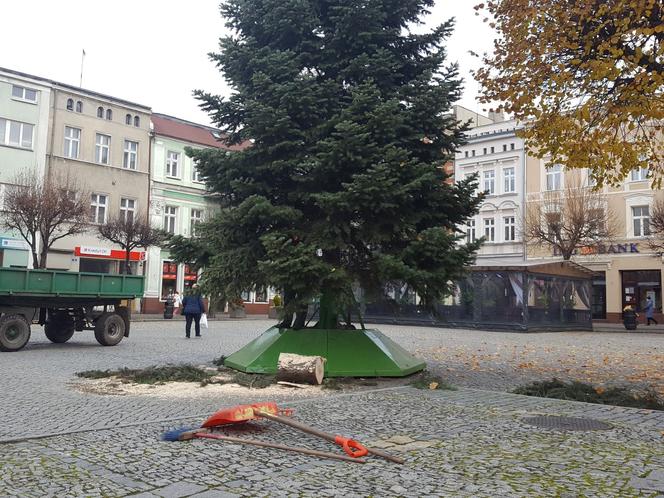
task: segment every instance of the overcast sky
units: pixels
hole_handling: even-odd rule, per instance
[[[224,33],[224,22],[218,10],[219,0],[116,0],[105,2],[90,0],[25,0],[2,2],[2,27],[0,31],[0,66],[75,85],[79,84],[82,48],[86,51],[82,87],[149,106],[155,111],[204,124],[210,123],[207,115],[200,110],[190,93],[197,88],[221,94],[228,94],[223,77],[206,56],[208,52],[217,50],[219,37]],[[459,62],[466,89],[461,104],[480,113],[484,107],[476,103],[477,85],[468,72],[477,65],[477,60],[468,55],[469,49],[479,53],[491,50],[493,31],[474,14],[474,0],[439,0],[427,21],[431,26],[453,16],[457,21],[455,33],[448,43],[449,60]]]

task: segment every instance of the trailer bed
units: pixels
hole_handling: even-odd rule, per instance
[[[73,272],[57,270],[33,270],[17,268],[0,268],[0,301],[10,298],[24,297],[43,298],[66,298],[71,297],[97,299],[101,298],[118,299],[134,299],[143,295],[144,287],[144,280],[142,276]]]

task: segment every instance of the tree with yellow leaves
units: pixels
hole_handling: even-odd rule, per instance
[[[648,167],[653,185],[659,187],[664,177],[664,159],[662,136],[664,116],[664,4],[661,0],[495,0],[480,4],[474,8],[498,31],[493,54],[483,56],[484,66],[474,74],[483,87],[481,99],[484,103],[498,102],[517,119],[529,123],[523,132],[529,150],[538,157],[548,157],[551,164],[562,164],[569,168],[588,168],[599,185],[620,183],[632,169]]]

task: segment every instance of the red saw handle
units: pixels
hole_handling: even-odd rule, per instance
[[[360,443],[352,439],[337,435],[334,440],[336,444],[341,445],[346,454],[354,458],[359,458],[368,454],[368,450]]]

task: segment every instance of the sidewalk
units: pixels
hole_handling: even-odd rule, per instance
[[[128,425],[0,444],[0,495],[14,497],[77,496],[110,497],[131,496],[143,498],[172,497],[217,498],[267,496],[356,497],[376,496],[513,497],[575,496],[612,497],[662,496],[664,492],[664,448],[660,431],[664,430],[664,413],[642,410],[538,398],[471,389],[439,391],[395,388],[344,394],[292,402],[282,406],[295,408],[294,418],[324,430],[353,437],[371,447],[383,449],[406,460],[401,466],[370,455],[364,465],[313,458],[295,453],[202,439],[189,442],[164,442],[159,439],[163,431],[182,426],[198,426],[209,414],[192,414],[191,418]],[[341,453],[335,445],[272,422],[264,421],[228,427],[223,432],[235,436]],[[599,420],[611,425],[603,430],[579,430],[541,429],[528,421],[538,415],[574,416],[589,424]],[[259,389],[247,403],[262,401]],[[176,403],[186,403],[186,399],[172,400]]]
[[[652,325],[648,326],[644,323],[638,322],[636,330],[626,330],[622,323],[603,323],[593,322],[593,332],[612,332],[635,333],[651,333],[664,334],[664,322],[657,325]]]
[[[166,321],[184,321],[184,315],[174,315],[172,319],[165,319],[162,314],[152,314],[132,313],[131,318],[131,322],[143,322]],[[259,315],[247,315],[246,318],[230,318],[227,313],[216,313],[214,317],[208,315],[208,321],[225,321],[248,320],[264,320],[268,319],[267,315],[257,314]]]

